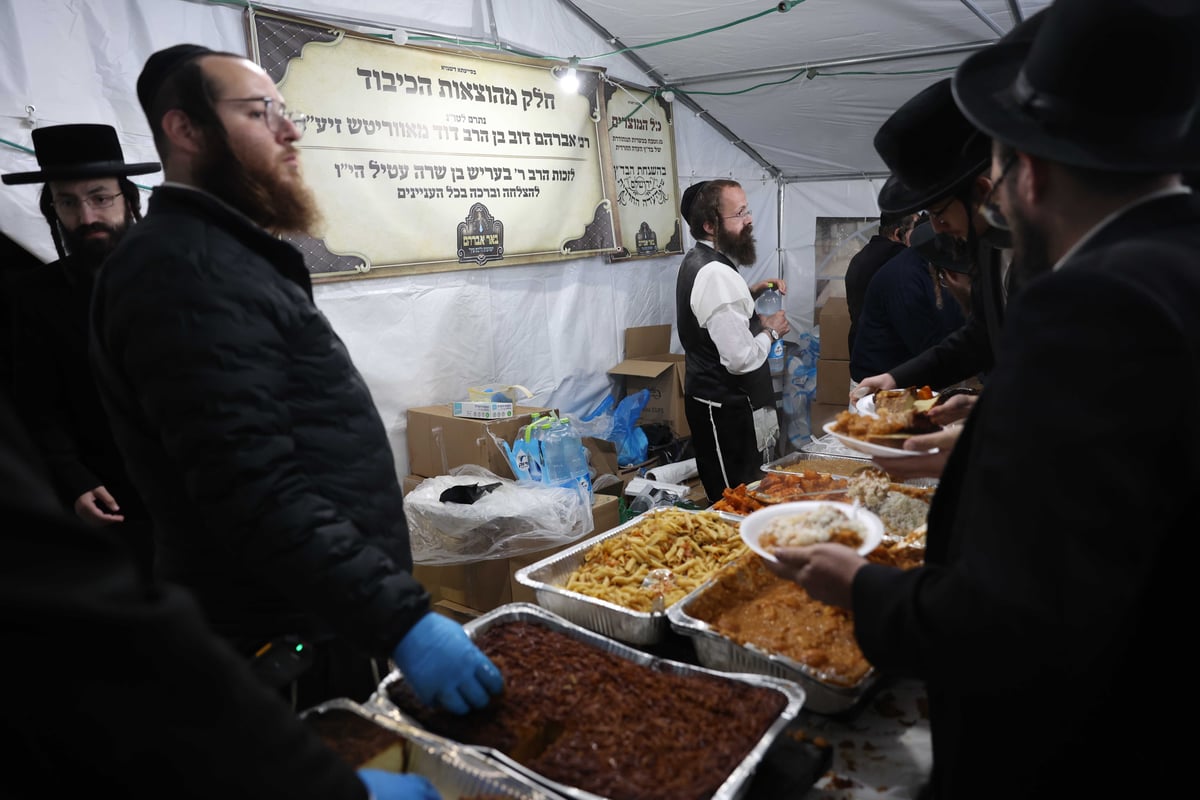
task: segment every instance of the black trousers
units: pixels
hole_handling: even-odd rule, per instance
[[[756,481],[761,477],[761,466],[764,462],[763,452],[758,449],[753,420],[753,410],[748,399],[718,405],[690,396],[685,396],[685,413],[690,427],[698,473],[710,503],[714,503],[722,498],[724,489]]]

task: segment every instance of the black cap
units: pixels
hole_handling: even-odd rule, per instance
[[[216,54],[216,52],[204,46],[192,44],[179,44],[153,53],[147,60],[137,80],[136,90],[140,105],[145,113],[149,114],[154,100],[164,82],[180,67],[194,59],[205,55]]]
[[[701,181],[691,185],[684,190],[681,200],[680,208],[683,218],[690,223],[690,213],[694,204],[696,197],[709,181]]]

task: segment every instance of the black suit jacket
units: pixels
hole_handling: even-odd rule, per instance
[[[0,512],[3,516],[5,555],[0,561],[0,629],[4,632],[6,695],[0,730],[6,765],[0,773],[0,798],[105,796],[125,798],[365,798],[367,792],[353,770],[325,747],[276,695],[263,687],[244,662],[208,630],[193,599],[178,587],[142,583],[132,561],[106,530],[90,530],[61,510],[36,454],[0,392]]]
[[[867,659],[886,672],[924,678],[929,686],[936,797],[949,798],[1159,796],[1184,763],[1188,738],[1156,733],[1183,640],[1195,628],[1192,555],[1197,531],[1196,497],[1200,461],[1200,205],[1190,196],[1170,196],[1129,209],[1075,253],[1058,271],[1036,278],[1011,302],[994,372],[951,457],[930,512],[926,567],[904,573],[868,564],[853,584],[856,633]]]
[[[146,515],[140,498],[129,478],[93,378],[88,357],[88,316],[93,280],[87,266],[69,257],[23,273],[10,280],[12,328],[14,394],[18,407],[49,467],[54,485],[68,510],[79,495],[104,484],[129,518],[145,519]]]
[[[889,371],[899,387],[928,385],[939,389],[989,372],[992,368],[1006,306],[1002,265],[1003,253],[988,243],[982,241],[978,244],[976,266],[972,273],[970,314],[963,326],[937,344]]]

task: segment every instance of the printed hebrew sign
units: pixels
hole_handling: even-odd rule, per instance
[[[302,249],[314,280],[432,272],[554,260],[617,252],[612,173],[604,168],[609,147],[598,71],[581,69],[579,94],[560,90],[549,63],[512,56],[393,44],[311,21],[258,12],[252,14],[252,52],[278,85],[290,108],[310,115],[299,148],[306,181],[314,190],[324,222],[313,237],[287,237]]]
[[[619,236],[622,249],[613,258],[650,257],[681,253],[683,249],[678,206],[672,106],[655,93],[609,80],[605,82],[609,137],[611,142]]]

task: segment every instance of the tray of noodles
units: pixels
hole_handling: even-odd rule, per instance
[[[771,745],[798,714],[805,701],[805,691],[790,681],[759,674],[730,674],[656,657],[585,629],[532,604],[514,602],[466,623],[463,629],[504,674],[505,689],[487,708],[461,716],[420,705],[398,671],[388,675],[370,702],[394,717],[461,743],[519,771],[562,796],[583,800],[639,800],[652,797],[658,800],[740,799]]]
[[[671,631],[664,611],[724,565],[748,551],[739,534],[739,517],[730,514],[674,508],[655,508],[616,527],[516,571],[514,580],[533,590],[539,605],[581,626],[627,643],[642,645],[658,643]]]

